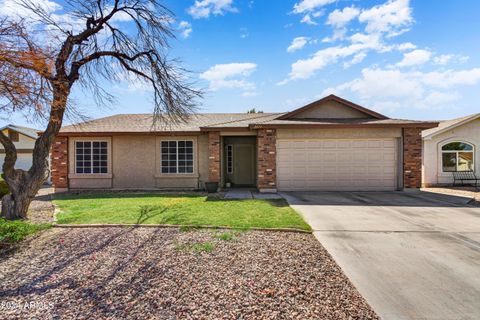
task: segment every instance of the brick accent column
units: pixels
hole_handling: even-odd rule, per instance
[[[405,189],[416,188],[421,188],[422,172],[422,140],[421,133],[422,129],[416,128],[403,128],[403,183]]]
[[[257,135],[257,158],[258,156],[257,171],[258,177],[257,186],[260,191],[276,191],[277,186],[276,175],[276,129],[259,129]]]
[[[55,191],[64,191],[68,189],[68,137],[57,137],[54,142],[52,146],[51,153],[51,175],[52,185]]]
[[[209,158],[209,182],[220,182],[220,143],[220,132],[208,132]]]

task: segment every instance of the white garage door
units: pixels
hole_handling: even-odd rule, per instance
[[[14,168],[27,170],[31,168],[32,164],[32,154],[18,154],[17,159],[17,161]]]
[[[352,140],[348,139],[282,140],[277,140],[277,181],[279,190],[323,190],[334,191],[338,190],[349,191],[359,190],[366,191],[395,190],[397,186],[396,173],[397,169],[396,140],[392,139],[362,139]]]
[[[17,160],[15,166],[16,169],[22,169],[26,170],[30,169],[30,168],[32,164],[32,154],[17,153]],[[0,157],[0,173],[2,170],[2,168],[4,160],[5,154],[1,152]]]

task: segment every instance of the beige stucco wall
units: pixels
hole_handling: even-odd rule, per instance
[[[338,128],[334,129],[277,129],[277,139],[343,139],[341,138],[352,139],[359,138],[357,139],[372,138],[397,138],[402,136],[402,130],[399,128],[354,128],[350,129],[346,128]]]
[[[19,133],[19,140],[18,142],[14,142],[15,147],[18,149],[33,149],[36,140],[28,136],[24,135],[21,133]],[[3,130],[3,133],[8,136],[8,130]],[[0,149],[4,150],[3,149],[3,147],[0,147]]]
[[[69,182],[72,189],[104,188],[125,189],[149,189],[160,188],[170,189],[174,188],[187,189],[201,188],[208,177],[208,139],[207,135],[193,136],[155,136],[149,135],[139,136],[120,135],[122,136],[105,137],[69,138]],[[109,174],[93,174],[83,175],[75,174],[75,142],[81,140],[101,140],[109,142]],[[190,174],[162,174],[160,165],[161,153],[160,146],[162,140],[192,140],[194,151],[194,172]]]
[[[156,182],[155,178],[156,170],[156,136],[113,136],[113,151],[112,155],[113,163],[113,188],[156,188]]]
[[[452,173],[443,173],[441,166],[441,148],[444,144],[455,141],[462,141],[470,143],[474,146],[474,168],[478,177],[480,170],[480,119],[475,120],[440,134],[430,139],[423,139],[423,146],[422,184],[425,186],[436,185],[449,184],[453,183],[453,177]]]
[[[299,113],[293,116],[293,118],[321,118],[325,119],[340,118],[369,118],[371,117],[364,113],[335,101],[326,101],[322,103],[305,111]]]

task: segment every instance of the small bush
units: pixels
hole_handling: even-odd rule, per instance
[[[51,227],[51,224],[34,224],[21,220],[17,220],[11,221],[0,218],[0,244],[4,243],[11,244],[22,240],[27,237],[27,236]]]
[[[183,244],[179,244],[175,245],[175,249],[178,251],[183,251],[187,252],[192,251],[196,253],[207,252],[212,252],[214,248],[213,244],[209,242],[204,242],[206,243]]]
[[[214,248],[214,246],[213,244],[209,242],[204,242],[206,243],[196,243],[191,246],[192,250],[197,253],[206,252],[212,252]]]
[[[6,183],[1,177],[0,179],[0,198],[9,193],[8,185]]]
[[[214,238],[225,241],[231,241],[236,239],[236,235],[232,232],[222,232],[224,233],[216,234],[215,233]]]

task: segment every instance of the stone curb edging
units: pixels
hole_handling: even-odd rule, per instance
[[[60,224],[54,223],[51,225],[55,228],[98,228],[121,227],[146,228],[180,228],[205,229],[218,229],[239,230],[243,230],[242,228],[238,228],[227,226],[221,226],[199,225],[178,225],[156,224]],[[251,228],[247,228],[244,230],[265,231],[283,232],[302,233],[308,233],[310,234],[314,231],[309,231],[300,229],[292,228],[265,228],[253,227]]]

